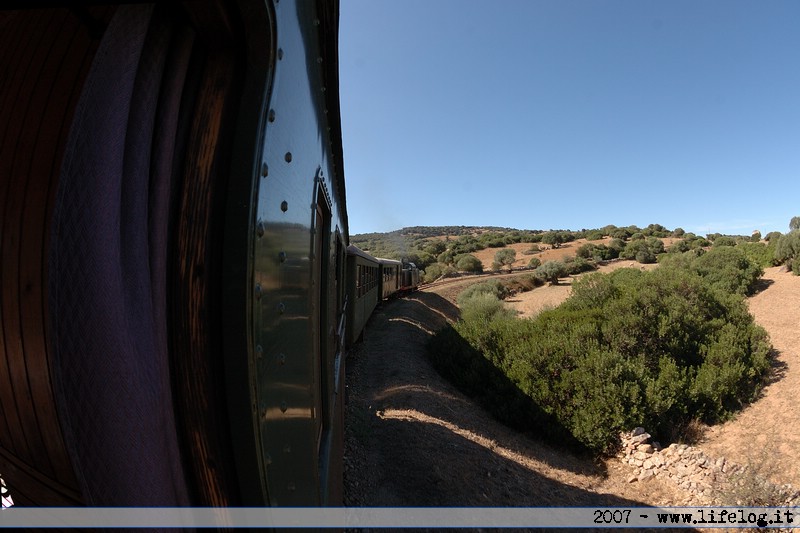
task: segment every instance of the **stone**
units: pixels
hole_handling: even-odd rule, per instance
[[[638,477],[638,481],[644,481],[648,480],[654,476],[654,474],[652,470],[644,470]]]
[[[635,437],[645,433],[645,429],[642,427],[637,427],[632,431],[631,436],[634,437]]]
[[[645,453],[650,454],[654,452],[655,451],[654,447],[650,444],[641,444],[637,446],[637,450]]]

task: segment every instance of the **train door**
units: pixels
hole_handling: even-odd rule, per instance
[[[317,187],[313,226],[312,291],[312,326],[314,342],[313,350],[316,355],[313,384],[314,408],[313,422],[318,454],[320,482],[320,494],[324,501],[328,496],[329,470],[331,459],[331,447],[333,443],[331,438],[332,406],[331,398],[334,386],[335,330],[335,307],[337,299],[331,288],[335,286],[336,280],[332,279],[331,258],[331,238],[332,234],[330,201],[321,180],[320,172],[320,181]]]

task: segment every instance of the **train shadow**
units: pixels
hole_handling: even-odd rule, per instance
[[[591,486],[599,484],[607,474],[605,467],[588,456],[567,453],[538,439],[506,427],[439,375],[426,355],[425,348],[433,334],[458,316],[457,306],[433,293],[419,292],[387,303],[378,308],[368,324],[364,342],[353,350],[347,362],[350,397],[346,418],[348,477],[364,477],[355,490],[352,483],[346,483],[346,501],[348,505],[387,506],[556,506],[600,505],[641,506],[641,502],[607,494],[601,494],[554,479],[542,472],[560,471],[557,477],[575,479],[576,485]]]

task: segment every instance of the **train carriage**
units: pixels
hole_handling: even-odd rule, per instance
[[[345,265],[348,240],[338,99],[338,2],[222,0],[203,2],[134,3],[0,11],[0,262],[0,470],[17,505],[165,506],[320,505],[341,503],[342,390],[346,315]]]
[[[386,299],[395,294],[399,290],[402,279],[401,268],[402,270],[402,264],[400,261],[388,259],[383,259],[379,258],[378,260],[380,264],[381,272],[381,288],[380,293],[382,299]]]
[[[347,248],[348,303],[347,312],[348,345],[354,344],[361,336],[368,320],[380,300],[380,264],[379,260],[355,246],[350,244]]]

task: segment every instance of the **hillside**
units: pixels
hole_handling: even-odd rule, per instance
[[[619,257],[644,264],[656,262],[658,255],[666,251],[685,251],[718,244],[731,246],[743,242],[756,242],[761,234],[750,236],[732,236],[713,234],[701,237],[677,228],[671,230],[659,224],[651,224],[643,228],[634,225],[621,227],[610,225],[595,229],[565,230],[520,229],[476,226],[410,227],[386,233],[371,233],[351,236],[350,243],[375,256],[413,262],[424,272],[423,281],[428,282],[460,272],[482,272],[526,268],[535,257],[541,264],[551,260],[571,260],[579,255],[586,260],[602,261]],[[499,262],[496,254],[501,250],[513,250],[515,257],[510,266],[507,259]]]

